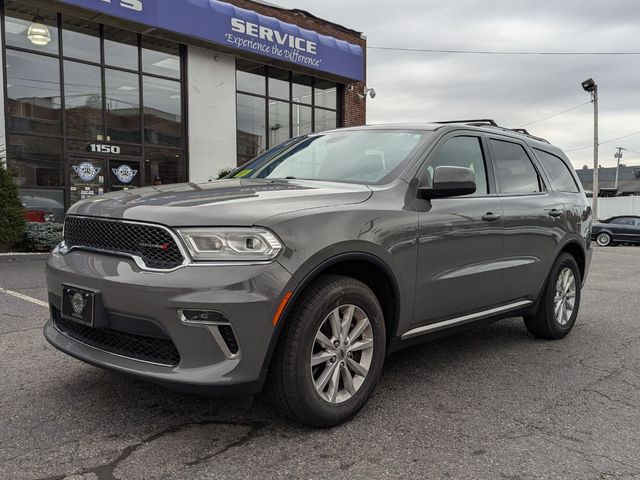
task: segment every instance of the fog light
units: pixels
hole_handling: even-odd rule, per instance
[[[221,312],[201,310],[179,310],[178,313],[181,322],[190,325],[228,325],[229,321]]]

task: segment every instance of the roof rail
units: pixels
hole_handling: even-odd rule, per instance
[[[525,135],[535,140],[550,144],[549,141],[541,137],[535,136],[529,133],[526,129],[522,128],[511,128],[503,127],[497,124],[494,120],[490,119],[479,119],[477,120],[462,120],[448,121],[432,122],[438,124],[464,124],[472,126],[486,126],[496,128],[506,132],[513,132]]]
[[[472,119],[470,120],[457,120],[445,121],[433,122],[439,124],[454,124],[458,123],[476,125],[483,125],[487,124],[493,126],[498,127],[498,124],[494,120],[490,119]]]

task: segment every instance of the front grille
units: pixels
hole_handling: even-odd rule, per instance
[[[55,315],[54,320],[56,327],[64,334],[73,339],[92,347],[123,356],[138,360],[156,363],[168,366],[177,366],[181,358],[174,343],[169,339],[163,339],[131,334],[108,329],[97,329],[72,322]]]
[[[156,269],[171,269],[179,266],[183,263],[184,259],[178,246],[172,235],[163,227],[103,219],[68,216],[65,222],[64,239],[68,248],[88,248],[140,257],[144,263],[146,267]]]

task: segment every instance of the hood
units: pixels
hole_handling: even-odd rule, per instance
[[[174,226],[251,226],[271,216],[309,209],[365,202],[373,193],[367,186],[341,183],[297,180],[230,179],[201,184],[188,183],[136,189],[112,193],[79,202],[70,208],[68,214],[144,221]]]

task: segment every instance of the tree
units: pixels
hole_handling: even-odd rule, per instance
[[[0,165],[0,250],[6,250],[22,240],[24,235],[25,227],[24,213],[17,186],[13,182],[12,178],[6,168]]]

